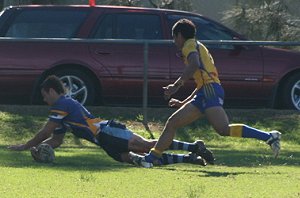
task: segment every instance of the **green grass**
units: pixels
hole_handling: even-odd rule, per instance
[[[49,109],[44,106],[0,106],[0,192],[0,197],[129,197],[186,197],[190,198],[199,197],[279,197],[300,197],[300,116],[298,111],[261,110],[227,110],[231,122],[241,122],[265,130],[276,129],[283,132],[282,152],[278,159],[273,158],[270,150],[263,142],[255,140],[223,137],[217,135],[205,120],[199,121],[179,131],[177,135],[178,139],[189,141],[197,139],[204,139],[207,144],[214,152],[217,158],[216,165],[203,167],[189,164],[181,164],[158,167],[151,169],[144,169],[113,161],[99,148],[85,141],[78,142],[70,135],[66,136],[65,144],[56,150],[56,159],[54,164],[40,164],[33,161],[29,152],[14,152],[6,149],[7,145],[24,142],[34,134],[44,124]],[[141,123],[141,110],[137,108],[122,108],[94,107],[89,109],[96,115],[100,115],[105,119],[116,118],[126,123],[129,128],[149,138],[149,134]],[[149,127],[157,138],[167,118],[174,110],[170,109],[149,109],[148,113],[149,121]]]

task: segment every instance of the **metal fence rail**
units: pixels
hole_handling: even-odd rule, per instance
[[[125,39],[86,39],[72,38],[68,39],[64,38],[18,38],[4,37],[0,37],[0,41],[3,42],[7,41],[8,42],[62,42],[77,42],[82,43],[80,42],[87,43],[116,43],[137,44],[143,44],[148,43],[148,45],[155,44],[171,44],[174,42],[171,40],[147,40]],[[300,41],[262,41],[240,40],[200,40],[201,43],[205,44],[232,45],[246,45],[267,46],[300,46]]]

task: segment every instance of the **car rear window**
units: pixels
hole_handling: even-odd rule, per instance
[[[162,30],[160,16],[156,15],[148,14],[106,14],[101,20],[93,37],[101,39],[162,39]]]
[[[233,40],[234,36],[229,30],[218,24],[204,18],[200,17],[193,16],[179,15],[168,15],[168,22],[170,27],[171,27],[180,19],[185,18],[190,20],[195,24],[197,29],[196,34],[196,38],[199,40]],[[235,48],[231,45],[213,45],[209,44],[211,45],[206,45],[207,47],[212,48],[219,48],[231,49]]]
[[[179,19],[186,18],[192,21],[196,26],[197,30],[196,34],[196,38],[200,40],[231,40],[233,39],[233,35],[226,29],[219,25],[203,18],[199,17],[192,16],[172,15],[168,15],[168,21],[171,28]]]
[[[88,15],[88,11],[72,10],[23,10],[15,17],[9,25],[7,30],[5,34],[5,37],[32,38],[70,38],[74,37],[84,19]]]

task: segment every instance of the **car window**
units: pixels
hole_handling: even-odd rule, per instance
[[[73,37],[81,24],[88,13],[86,11],[82,11],[76,10],[77,11],[63,10],[23,10],[13,19],[6,32],[5,37],[33,38],[69,38]]]
[[[196,38],[199,40],[231,40],[235,37],[232,33],[222,26],[218,24],[203,18],[194,16],[178,15],[168,15],[168,22],[170,27],[172,27],[179,19],[186,18],[192,21],[196,26],[197,30],[196,34]],[[232,49],[234,47],[231,45],[207,45],[208,47],[213,48],[228,48]]]
[[[94,33],[94,38],[105,39],[112,39],[113,37],[113,16],[112,14],[108,14],[104,16],[99,24],[95,34]]]
[[[158,15],[142,14],[106,14],[102,19],[94,35],[94,38],[98,38],[105,39],[109,38],[118,39],[162,39],[162,32],[160,18]]]
[[[4,13],[5,9],[4,9],[0,12],[0,35],[2,38],[3,34],[1,34],[2,31],[1,30],[2,30],[6,20],[5,13],[4,15],[5,11]]]

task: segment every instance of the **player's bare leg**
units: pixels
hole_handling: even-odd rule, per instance
[[[281,147],[280,143],[281,137],[281,133],[277,131],[273,131],[269,132],[264,131],[248,126],[244,124],[229,124],[228,118],[226,113],[223,108],[224,107],[212,107],[205,110],[205,114],[208,120],[216,131],[218,133],[223,136],[229,136],[245,138],[254,138],[256,139],[265,141],[271,148],[273,152],[275,158],[277,158],[280,152]]]
[[[230,134],[229,121],[226,113],[223,108],[224,107],[218,106],[214,107],[211,107],[206,109],[205,112],[207,119],[212,126],[215,130],[218,133],[223,136],[229,136]]]
[[[167,149],[170,145],[176,133],[178,128],[185,126],[204,116],[199,110],[199,109],[190,103],[187,103],[179,109],[173,114],[170,117],[166,123],[163,132],[155,146],[154,149],[159,151],[163,151]]]
[[[132,138],[128,141],[128,149],[131,151],[139,153],[144,153],[149,152],[151,148],[153,148],[155,144],[158,141],[154,140],[150,140],[146,139],[141,136],[137,134],[133,134]]]
[[[152,140],[146,139],[141,136],[137,134],[134,134],[132,138],[129,140],[128,145],[129,143],[128,148],[131,151],[139,153],[145,153],[149,152],[151,148],[153,148],[157,141],[158,140]],[[200,142],[202,142],[203,146],[204,144],[202,140],[198,140],[192,143],[181,141],[176,140],[172,140],[170,147],[168,147],[168,150],[180,150],[192,152],[196,152],[197,149],[198,151],[199,143]]]

